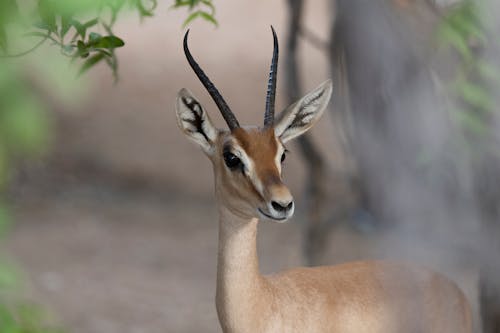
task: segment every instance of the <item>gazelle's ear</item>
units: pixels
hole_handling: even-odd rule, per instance
[[[332,84],[331,80],[327,80],[315,89],[287,108],[278,115],[275,121],[275,135],[284,143],[296,137],[301,135],[314,125],[315,122],[319,119],[329,102],[332,91]]]
[[[196,98],[192,94],[191,92],[184,88],[180,90],[177,96],[176,107],[176,113],[178,126],[189,139],[201,146],[204,152],[211,156],[214,150],[214,144],[217,138],[218,130],[213,125],[208,115]]]

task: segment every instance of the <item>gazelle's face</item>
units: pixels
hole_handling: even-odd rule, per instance
[[[283,162],[285,158],[286,149],[279,139],[275,135],[273,128],[261,129],[253,127],[251,128],[238,128],[231,132],[220,132],[215,151],[211,158],[214,165],[216,191],[218,199],[222,204],[236,214],[245,217],[253,217],[257,216],[280,222],[284,221],[293,215],[294,209],[293,197],[287,187],[283,184],[281,175]]]
[[[281,172],[286,150],[283,145],[288,141],[306,132],[319,118],[328,104],[332,90],[331,80],[327,81],[286,109],[275,120],[274,111],[278,54],[278,40],[273,28],[274,48],[269,80],[263,128],[253,127],[241,127],[236,118],[218,91],[191,55],[187,44],[188,32],[184,36],[184,51],[190,65],[217,105],[231,131],[225,131],[215,128],[205,110],[193,95],[187,89],[182,89],[178,94],[176,106],[177,123],[186,136],[200,146],[213,163],[215,178],[216,193],[219,203],[240,217],[261,217],[276,221],[284,221],[293,215],[294,209],[293,197],[282,181]]]
[[[294,209],[293,198],[289,190],[282,181],[282,163],[286,155],[285,143],[294,138],[306,132],[319,118],[328,104],[332,90],[331,81],[327,81],[279,114],[273,126],[261,128],[255,127],[238,127],[230,131],[217,129],[213,125],[207,113],[193,95],[188,90],[183,89],[179,92],[177,100],[177,121],[180,128],[188,138],[198,144],[213,163],[217,201],[235,214],[242,217],[259,217],[280,222],[285,221],[293,215]]]

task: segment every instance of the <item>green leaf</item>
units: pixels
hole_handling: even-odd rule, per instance
[[[118,61],[115,55],[114,54],[110,57],[108,57],[107,56],[106,61],[112,72],[114,79],[115,84],[118,80]]]
[[[174,5],[170,6],[173,8],[178,8],[186,6],[190,7],[192,6],[192,2],[189,0],[177,0]]]
[[[86,45],[82,40],[78,40],[77,42],[77,46],[78,50],[83,51],[87,50],[87,46]]]
[[[89,44],[92,45],[99,42],[100,41],[102,37],[99,33],[93,32],[92,31],[89,35]]]
[[[201,0],[202,3],[207,6],[211,9],[211,15],[213,16],[215,13],[215,7],[211,1],[209,0]]]
[[[95,49],[93,49],[97,52],[102,53],[108,57],[112,57],[113,55],[112,53],[107,50],[99,48]]]
[[[143,1],[144,0],[135,0],[136,2],[136,7],[138,10],[142,18],[143,17],[149,17],[153,16],[153,12],[157,5],[157,1],[155,0],[149,0],[152,4],[150,8],[149,9],[144,6]]]
[[[78,51],[76,55],[77,56],[84,58],[88,57],[89,56],[89,52],[88,47],[83,41],[79,40],[77,42],[77,47]]]
[[[75,29],[82,39],[85,39],[87,29],[94,26],[99,22],[97,18],[92,19],[82,24],[76,20],[71,20],[71,25],[75,27]]]
[[[96,42],[91,45],[97,48],[104,48],[109,49],[118,48],[124,46],[125,44],[123,40],[115,36],[106,36],[101,38]]]
[[[61,20],[60,37],[63,38],[67,33],[71,27],[72,18],[67,16],[63,16],[62,15]]]
[[[192,9],[198,4],[199,0],[188,0],[190,9]]]
[[[99,20],[97,18],[93,18],[95,19],[92,19],[88,21],[83,24],[85,26],[83,27],[89,28],[95,26],[97,23],[98,25]]]
[[[214,17],[210,14],[206,12],[200,11],[200,16],[206,20],[212,23],[216,26],[218,26],[218,23]]]
[[[97,64],[105,58],[105,55],[101,53],[94,55],[84,62],[84,63],[80,69],[79,74],[80,75],[81,75]]]
[[[184,20],[183,27],[185,27],[195,19],[200,16],[201,11],[196,11],[192,13],[191,13],[185,21]]]
[[[50,31],[51,32],[56,32],[57,28],[56,23],[56,19],[54,11],[54,9],[51,5],[51,3],[47,0],[39,0],[38,5],[38,13],[42,22],[46,28],[45,29]]]
[[[86,27],[83,25],[78,21],[73,19],[71,22],[71,24],[75,29],[82,39],[85,39],[86,33]]]

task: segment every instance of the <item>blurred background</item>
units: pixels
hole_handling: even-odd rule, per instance
[[[476,332],[500,332],[500,124],[499,120],[500,50],[498,16],[500,8],[496,1],[363,0],[200,1],[80,0],[69,3],[57,0],[7,1],[0,4],[0,160],[0,333],[27,332],[123,333],[156,332],[219,332],[214,300],[216,271],[217,227],[211,165],[205,156],[182,136],[175,122],[174,103],[177,92],[185,86],[200,99],[217,125],[225,127],[219,112],[187,64],[182,49],[183,34],[190,27],[190,50],[244,125],[262,123],[268,72],[272,50],[271,23],[276,29],[280,42],[277,107],[282,109],[330,77],[334,82],[334,94],[330,107],[313,131],[290,146],[283,176],[297,199],[296,216],[287,224],[261,223],[258,242],[261,269],[265,274],[297,265],[333,264],[358,259],[375,258],[405,260],[432,268],[452,278],[464,291],[473,305]]]

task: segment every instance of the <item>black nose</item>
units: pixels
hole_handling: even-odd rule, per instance
[[[279,212],[285,212],[291,209],[293,205],[293,201],[292,201],[285,203],[279,203],[275,201],[272,201],[271,204],[274,209]]]

